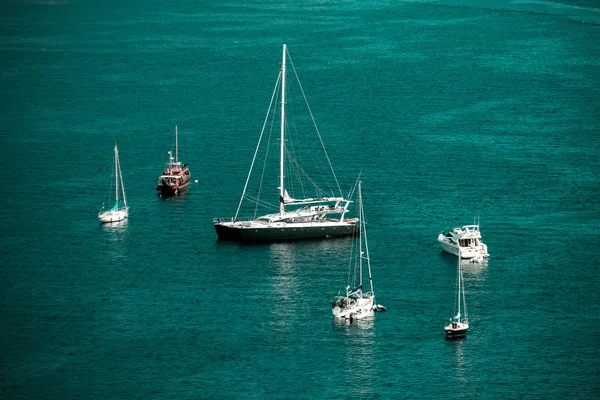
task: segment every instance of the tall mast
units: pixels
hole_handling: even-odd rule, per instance
[[[115,180],[116,200],[118,204],[119,196],[119,188],[118,181],[119,177],[118,158],[118,151],[116,143],[115,145],[114,151],[115,155]]]
[[[462,278],[461,263],[460,250],[459,248],[458,263],[458,312],[457,314],[458,318],[458,322],[460,322],[461,301],[461,290]]]
[[[285,119],[285,94],[286,72],[286,44],[283,44],[282,68],[281,101],[281,124],[280,147],[280,215],[283,215],[285,210],[284,205],[284,195],[285,191],[284,186],[284,161]]]
[[[362,262],[363,258],[362,239],[363,234],[362,229],[359,235],[359,263],[360,275],[359,273],[360,279],[359,286],[362,287]],[[363,227],[364,220],[362,204],[361,182],[359,180],[358,194],[358,198],[359,216],[361,224],[361,228]]]
[[[370,261],[370,256],[369,252],[367,235],[366,228],[366,222],[365,218],[363,202],[362,197],[361,183],[359,180],[359,188],[360,210],[359,215],[360,221],[360,225],[361,233],[360,231],[361,238],[364,234],[364,244],[367,263],[369,276],[370,292],[374,296],[373,282]]]
[[[126,209],[127,207],[127,203],[125,191],[123,183],[122,174],[122,172],[120,166],[120,160],[119,158],[118,167],[119,179],[122,192],[123,204]]]
[[[176,125],[176,163],[178,163],[178,130]]]

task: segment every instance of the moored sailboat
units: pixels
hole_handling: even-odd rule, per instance
[[[176,142],[175,157],[174,159],[172,151],[168,152],[169,156],[169,160],[167,163],[166,167],[158,179],[158,185],[156,189],[161,196],[171,196],[179,194],[187,189],[191,181],[191,174],[188,165],[179,162],[178,155],[178,130],[176,125]]]
[[[296,121],[289,121],[286,112],[287,99],[286,76],[286,62],[288,58],[292,67],[291,59],[284,43],[282,66],[252,163],[235,216],[230,219],[213,219],[214,226],[219,239],[224,240],[255,241],[277,241],[284,240],[333,237],[353,235],[357,233],[357,218],[347,218],[348,208],[351,202],[343,196],[328,157],[327,161],[340,194],[334,194],[332,190],[324,191],[315,182],[314,177],[308,175],[304,165],[300,165],[300,158],[290,142],[289,133],[297,131]],[[248,185],[268,119],[274,122],[276,109],[274,99],[279,94],[281,95],[279,151],[279,207],[272,206],[271,213],[259,216],[244,219],[238,217],[244,199],[251,200],[257,205],[264,205],[264,201],[260,199],[260,194],[251,197],[248,191]],[[292,177],[305,180],[305,186],[301,186],[297,191],[303,198],[295,198],[290,181]],[[309,112],[310,108],[298,79],[297,80]],[[324,145],[317,128],[316,129],[321,145]],[[306,195],[311,191],[315,192],[313,196]],[[314,123],[314,119],[310,112],[310,120]],[[294,172],[289,170],[295,168]]]
[[[336,296],[331,303],[332,307],[332,312],[335,319],[358,320],[373,316],[375,311],[385,311],[385,307],[376,304],[368,246],[366,227],[362,198],[361,185],[359,181],[358,198],[358,206],[360,225],[360,233],[353,241],[356,243],[352,246],[351,261],[351,268],[349,269],[348,284],[345,288],[347,294]],[[363,292],[363,269],[365,262],[369,280],[369,292]],[[358,277],[358,282],[354,281]]]
[[[458,261],[457,284],[457,296],[455,309],[456,313],[454,317],[450,319],[450,323],[444,327],[447,337],[460,337],[465,336],[469,328],[468,316],[465,295],[464,284],[461,261],[461,258],[459,254]],[[464,315],[460,313],[464,313]]]
[[[103,223],[117,222],[122,221],[128,218],[128,206],[124,188],[119,156],[117,145],[115,143],[114,152],[114,163],[115,185],[115,203],[113,207],[105,211],[104,204],[98,215],[99,220]],[[112,195],[112,187],[111,189],[111,197]]]

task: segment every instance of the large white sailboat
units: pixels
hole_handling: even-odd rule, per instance
[[[106,211],[103,205],[98,215],[99,220],[103,223],[117,222],[122,221],[128,218],[128,208],[123,181],[117,145],[115,144],[114,150],[115,186],[114,190],[115,202],[114,206]],[[111,187],[111,197],[113,192]]]
[[[457,295],[455,307],[455,311],[456,313],[454,317],[450,319],[450,323],[444,327],[447,337],[460,337],[465,336],[469,327],[468,316],[465,295],[464,284],[461,261],[461,258],[459,254],[458,259],[457,284]]]
[[[284,43],[281,69],[251,166],[235,216],[229,219],[213,219],[218,239],[225,240],[254,241],[270,241],[347,236],[356,234],[358,218],[346,218],[350,201],[344,198],[316,125],[285,44]],[[315,130],[337,188],[337,194],[330,188],[324,191],[316,182],[316,178],[308,173],[305,163],[300,163],[315,156],[316,152],[312,152],[305,157],[300,156],[298,143],[291,138],[299,129],[293,117],[295,112],[286,113],[286,106],[290,108],[286,84],[286,68],[288,59],[291,66],[310,117],[303,120],[312,122],[311,128]],[[260,164],[256,159],[263,137],[269,135],[276,120],[277,100],[281,102],[280,112],[279,155],[279,205],[270,204],[270,212],[261,216],[257,215],[258,206],[265,206],[266,201],[261,198],[262,180],[256,195],[249,193],[249,181],[256,164]],[[253,216],[249,218],[239,218],[240,210],[245,199],[251,201],[256,205]],[[262,176],[273,176],[265,172],[267,162],[265,157]],[[325,168],[320,168],[315,175],[324,175]],[[275,143],[270,137],[263,142]],[[297,182],[296,186],[291,185],[292,179]],[[270,122],[271,129],[265,129]],[[272,200],[277,199],[273,192]]]
[[[360,233],[354,240],[355,244],[352,248],[350,260],[351,264],[348,273],[348,283],[345,289],[345,295],[337,295],[331,303],[333,315],[335,319],[358,320],[373,316],[375,311],[385,311],[385,307],[376,304],[368,246],[366,227],[362,198],[361,185],[359,181],[358,198],[358,205],[360,224]],[[363,271],[365,264],[368,272],[369,282],[369,291],[363,293]]]

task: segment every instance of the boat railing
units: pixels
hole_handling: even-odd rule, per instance
[[[231,222],[235,222],[252,221],[263,222],[256,219],[256,217],[239,217],[234,221],[234,217],[216,217],[212,219],[214,223]]]

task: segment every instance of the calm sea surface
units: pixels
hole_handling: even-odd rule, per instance
[[[0,115],[2,174],[0,301],[0,397],[8,399],[319,398],[599,398],[600,389],[600,4],[596,1],[290,1],[169,1],[5,0],[0,7]],[[361,171],[377,302],[389,310],[364,324],[333,324],[329,301],[345,285],[347,239],[252,245],[217,242],[211,219],[234,215],[277,75],[283,43],[287,43],[342,187],[349,188]],[[446,341],[442,327],[452,314],[457,260],[442,253],[435,239],[440,231],[471,223],[477,215],[492,257],[487,265],[468,265],[464,275],[472,330],[464,341]],[[180,159],[190,164],[195,182],[187,194],[167,202],[154,195],[155,182],[174,144],[174,125],[179,127]],[[131,219],[121,227],[100,226],[96,214],[108,197],[114,141],[119,145]]]

